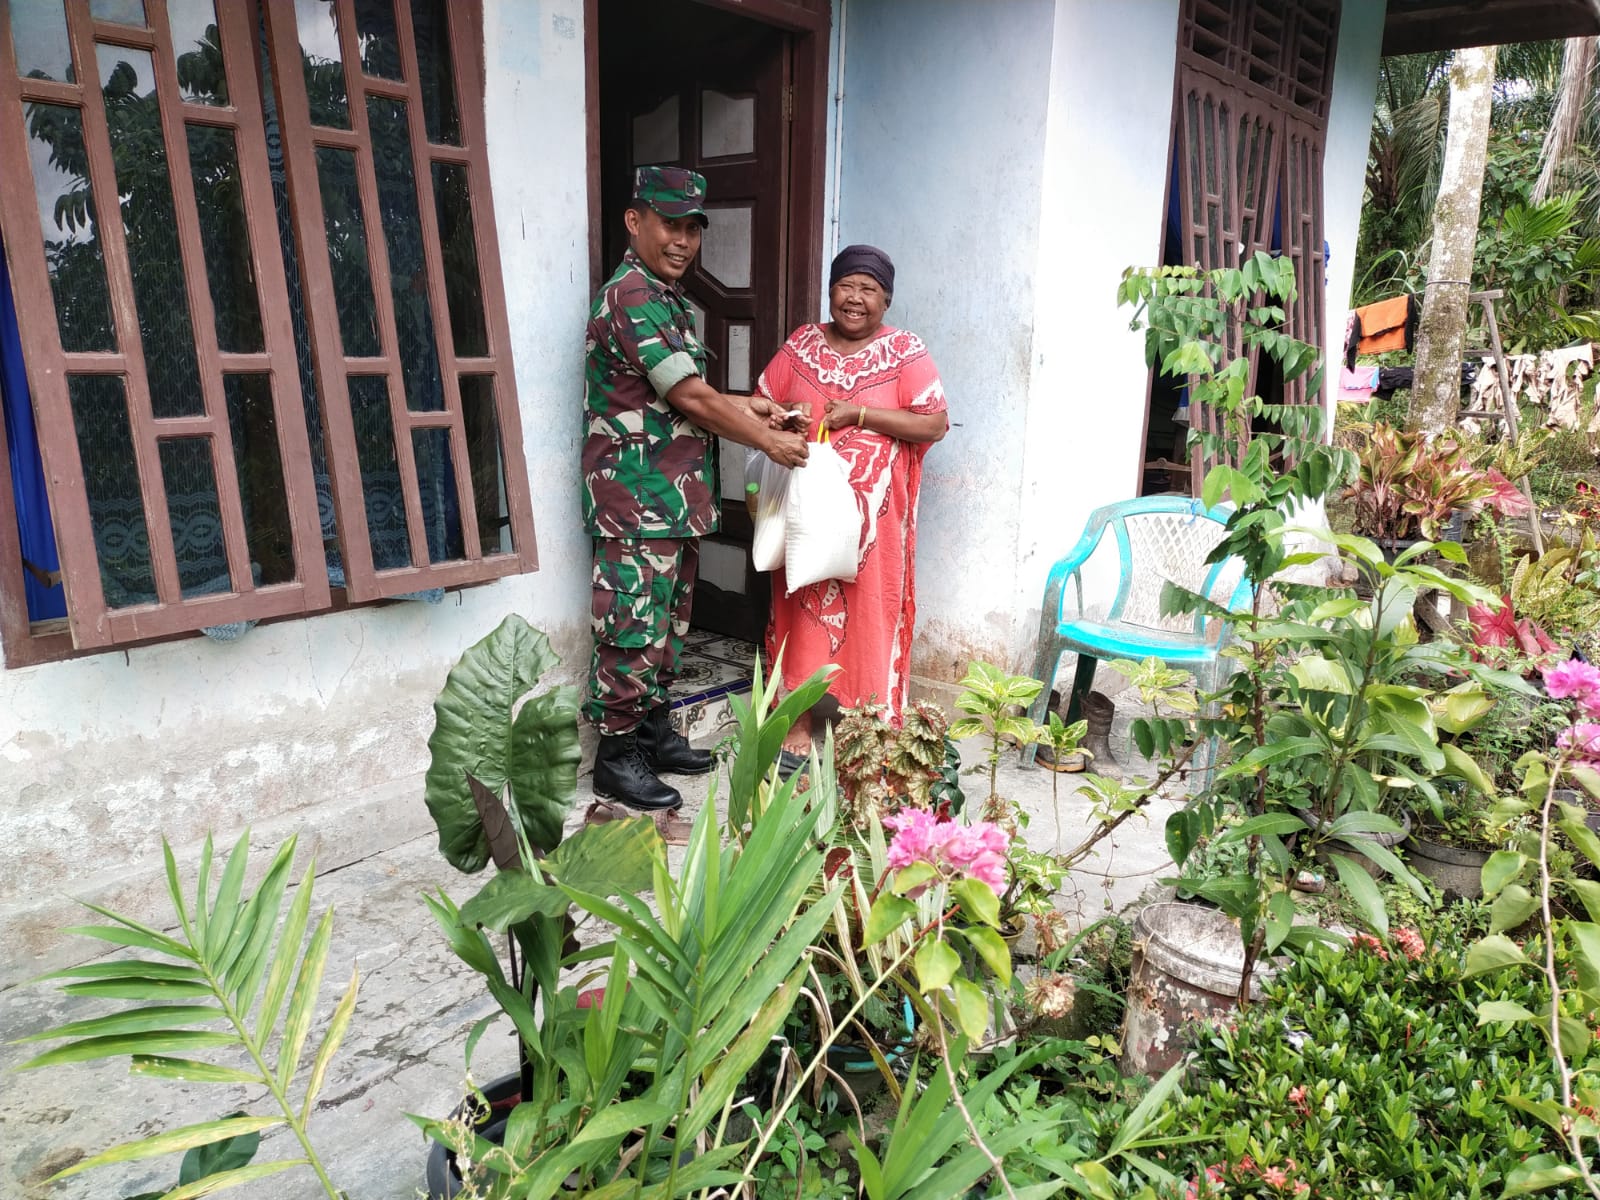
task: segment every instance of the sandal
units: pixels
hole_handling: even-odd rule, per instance
[[[654,817],[656,828],[664,843],[673,846],[687,846],[692,832],[692,824],[681,815],[681,808],[654,813]]]
[[[635,811],[619,803],[597,799],[590,804],[584,815],[584,825],[597,825],[619,820],[633,819],[646,814]]]

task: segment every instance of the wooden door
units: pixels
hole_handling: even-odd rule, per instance
[[[786,334],[786,247],[790,117],[787,100],[792,38],[783,31],[739,15],[679,0],[645,4],[626,2],[602,6],[602,163],[607,271],[627,246],[621,220],[636,166],[658,164],[690,167],[707,177],[709,227],[684,286],[709,353],[708,382],[722,392],[748,393]],[[746,448],[723,438],[720,445],[722,530],[703,540],[694,607],[694,626],[757,642],[766,628],[770,578],[750,567],[751,523],[744,502]]]

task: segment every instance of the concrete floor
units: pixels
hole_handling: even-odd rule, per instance
[[[420,897],[442,887],[460,904],[476,892],[488,876],[463,877],[441,859],[430,836],[410,840],[319,877],[312,912],[335,909],[334,931],[317,1019],[308,1043],[314,1046],[354,967],[361,972],[360,996],[351,1028],[330,1070],[311,1124],[312,1139],[335,1182],[354,1200],[410,1200],[422,1193],[425,1142],[403,1114],[445,1115],[463,1095],[465,1035],[472,1025],[496,1009],[477,977],[450,954]],[[42,1181],[50,1174],[118,1142],[242,1110],[265,1113],[259,1088],[181,1084],[131,1077],[124,1063],[69,1066],[19,1074],[12,1068],[42,1048],[12,1044],[29,1033],[105,1011],[105,1002],[63,997],[52,985],[21,985],[0,993],[0,1199],[106,1200],[175,1186],[178,1156],[92,1171],[47,1188]],[[1144,817],[1134,817],[1067,881],[1057,905],[1078,924],[1126,908],[1143,896],[1170,867],[1161,832],[1174,802],[1159,798]],[[1034,848],[1072,848],[1093,828],[1086,801],[1071,794],[1077,777],[1020,768],[1013,753],[1001,767],[998,789],[1032,815],[1025,837]],[[503,1018],[482,1037],[472,1069],[479,1083],[513,1070],[517,1059],[509,1025]],[[323,1195],[313,1175],[299,1170],[229,1191],[243,1200],[275,1200]],[[265,1136],[258,1160],[292,1156],[293,1136],[278,1130]],[[708,780],[680,780],[691,812],[705,802]],[[1062,831],[1058,841],[1051,783],[1060,783]],[[1127,714],[1119,713],[1114,744],[1125,755]],[[969,797],[985,795],[985,779],[966,780]],[[962,747],[966,763],[979,762],[982,749],[970,743]],[[580,780],[579,815],[587,798],[587,779]]]

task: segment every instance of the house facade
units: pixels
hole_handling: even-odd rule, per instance
[[[183,849],[251,825],[263,839],[301,829],[326,868],[431,830],[419,793],[434,696],[458,654],[514,611],[551,636],[567,682],[582,677],[588,651],[589,548],[578,515],[583,320],[594,288],[620,251],[620,211],[633,165],[680,161],[708,175],[712,224],[690,289],[721,388],[746,390],[789,328],[822,312],[825,264],[839,245],[873,242],[898,266],[891,322],[921,334],[942,370],[955,428],[927,457],[920,522],[917,675],[931,687],[954,680],[974,657],[1018,667],[1030,658],[1043,578],[1099,503],[1191,483],[1171,466],[1183,433],[1113,298],[1123,268],[1268,251],[1295,255],[1305,289],[1294,331],[1329,344],[1348,301],[1377,70],[1386,37],[1406,48],[1594,32],[1586,6],[1363,0],[406,0],[0,0],[0,230],[10,291],[0,324],[6,451],[0,458],[0,927],[12,948],[0,984],[41,970],[76,895],[135,911],[159,909],[161,835]],[[734,503],[723,535],[706,545],[697,610],[712,629],[749,636],[764,616]],[[742,496],[742,453],[724,452],[723,496]]]

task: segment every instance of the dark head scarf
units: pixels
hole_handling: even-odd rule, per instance
[[[854,274],[865,274],[876,280],[882,287],[887,295],[892,297],[894,288],[895,268],[888,255],[883,251],[873,246],[863,244],[849,245],[841,250],[832,262],[829,275],[830,288],[842,278]]]

